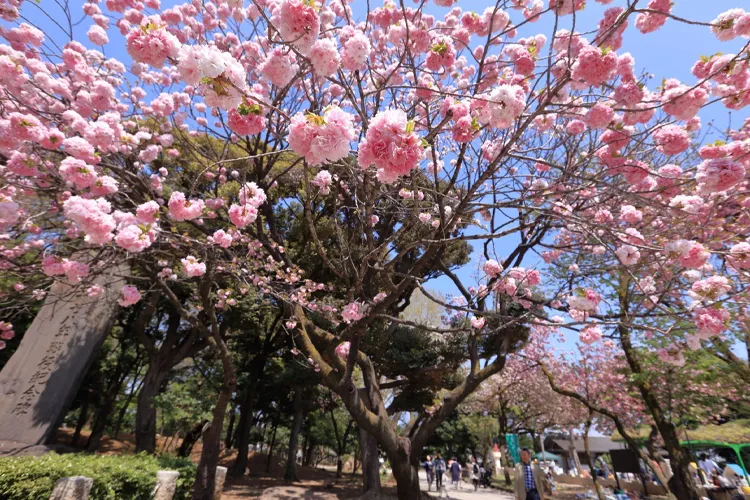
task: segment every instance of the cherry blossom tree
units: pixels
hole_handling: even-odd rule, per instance
[[[226,341],[227,313],[249,290],[283,310],[284,328],[326,386],[339,395],[358,426],[376,438],[392,464],[400,499],[418,496],[417,464],[426,440],[482,382],[501,372],[509,354],[521,348],[529,323],[549,324],[549,311],[559,309],[581,328],[581,341],[595,343],[608,329],[616,329],[631,371],[640,372],[633,336],[648,331],[674,341],[660,349],[661,359],[678,362],[685,348],[696,348],[722,333],[734,310],[726,304],[744,288],[747,245],[745,205],[747,129],[732,131],[726,143],[702,146],[695,164],[687,154],[699,147],[700,112],[712,99],[735,111],[750,103],[748,47],[732,40],[750,37],[750,14],[735,8],[713,19],[687,20],[664,1],[610,0],[597,26],[579,26],[576,20],[585,3],[577,0],[497,0],[479,13],[464,11],[452,0],[387,3],[378,6],[345,0],[194,0],[162,9],[159,0],[111,0],[83,3],[87,38],[80,37],[70,5],[5,0],[0,6],[5,44],[0,45],[2,108],[0,112],[0,229],[3,233],[2,267],[10,283],[2,301],[1,342],[14,341],[13,322],[57,280],[96,295],[114,292],[90,281],[114,263],[129,263],[128,284],[115,299],[126,308],[157,291],[219,357],[225,377],[204,442],[193,498],[212,498],[223,418],[236,386],[236,366]],[[404,325],[441,336],[459,336],[465,371],[460,382],[442,391],[406,437],[400,434],[386,409],[381,378],[363,340],[367,334]],[[653,89],[624,48],[627,24],[646,35],[668,22],[711,31],[738,52],[698,59],[690,83],[669,79]],[[399,317],[417,289],[452,313],[446,326],[419,325]],[[655,409],[648,385],[638,387],[666,444],[677,438]],[[560,287],[541,287],[545,265],[570,260]],[[428,294],[424,283],[439,276],[455,290],[449,302]],[[678,497],[698,498],[688,476],[675,474]],[[479,276],[465,272],[471,250],[481,255]],[[596,278],[587,279],[577,256],[590,262]],[[550,33],[535,32],[534,22],[549,18]],[[673,459],[684,466],[685,457],[668,443]],[[732,268],[706,267],[725,256]],[[38,28],[42,21],[53,23],[56,34]],[[355,368],[362,376],[364,389],[354,383]],[[603,297],[613,306],[598,313]]]

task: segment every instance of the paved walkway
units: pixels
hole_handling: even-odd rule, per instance
[[[435,490],[434,482],[430,495],[436,498],[442,498],[458,500],[513,500],[514,496],[509,493],[501,490],[485,488],[480,487],[475,493],[472,483],[462,482],[459,490],[453,489],[456,487],[449,484],[444,484],[439,494]],[[427,491],[426,475],[422,469],[419,474],[421,486],[423,491]]]

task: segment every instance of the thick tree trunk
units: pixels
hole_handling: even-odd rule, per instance
[[[407,457],[399,458],[395,460],[391,457],[389,457],[391,464],[394,477],[397,483],[397,498],[400,500],[416,500],[421,498],[421,494],[418,473],[418,468],[416,464],[412,464]]]
[[[378,440],[360,427],[359,434],[360,459],[362,470],[363,492],[367,493],[371,492],[380,493],[382,490],[380,479],[380,466],[378,450]]]
[[[154,453],[156,449],[156,434],[157,418],[154,400],[158,394],[162,384],[168,375],[170,370],[162,367],[170,365],[152,360],[144,377],[142,386],[138,395],[136,415],[135,437],[136,439],[136,453],[141,452]]]
[[[680,445],[676,430],[671,423],[659,427],[664,443],[664,448],[668,452],[674,475],[668,480],[669,488],[678,499],[694,500],[698,500],[702,498],[698,491],[689,469],[691,460],[687,453]]]
[[[196,473],[196,479],[194,485],[192,500],[214,500],[215,479],[221,448],[221,439],[226,409],[229,403],[236,384],[234,373],[227,374],[225,365],[224,383],[212,415],[212,421],[208,428],[203,434],[203,446],[199,464]]]
[[[296,388],[294,398],[294,414],[293,421],[288,448],[286,469],[284,476],[284,480],[290,482],[295,482],[298,480],[296,470],[296,460],[298,447],[299,437],[303,419],[303,412],[302,389]]]

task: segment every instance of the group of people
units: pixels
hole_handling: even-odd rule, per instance
[[[539,465],[531,462],[531,453],[527,448],[523,448],[520,453],[521,462],[516,466],[515,496],[516,500],[544,500],[549,490],[545,475]],[[451,485],[457,489],[461,488],[462,467],[456,457],[452,457],[447,463],[438,452],[433,459],[429,454],[423,464],[427,479],[429,492],[434,481],[437,492],[443,488],[443,479],[446,474],[450,475]],[[476,491],[485,478],[486,471],[477,461],[475,457],[471,457],[469,465],[473,486]]]
[[[457,489],[461,489],[462,472],[463,468],[455,456],[446,463],[439,452],[433,458],[428,454],[423,465],[426,473],[429,492],[434,481],[436,485],[436,491],[440,491],[443,487],[443,476],[450,473],[451,485]],[[475,490],[477,490],[484,474],[484,470],[477,461],[475,457],[471,457],[469,466],[470,468],[472,482]]]

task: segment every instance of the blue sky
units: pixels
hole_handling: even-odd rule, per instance
[[[738,51],[744,41],[719,42],[707,27],[689,25],[672,20],[654,34],[642,35],[636,30],[632,21],[625,34],[624,46],[618,53],[629,52],[635,57],[637,71],[646,70],[654,75],[648,86],[652,90],[658,86],[663,78],[675,77],[689,84],[696,82],[689,70],[701,55],[709,55],[719,52],[729,53]],[[676,0],[672,13],[686,19],[709,22],[720,13],[742,4],[744,0],[715,0],[708,2],[701,0]],[[33,2],[25,2],[22,12],[27,19],[60,42],[62,33],[52,20],[41,14],[39,7],[43,5],[49,9],[53,20],[67,25],[65,18],[51,0],[43,0],[38,5]],[[594,30],[606,9],[614,5],[622,5],[625,1],[615,0],[611,5],[605,6],[590,0],[583,11],[576,14],[576,26],[579,31]],[[730,113],[719,103],[701,112],[704,128],[712,121],[719,129],[724,129],[731,119],[733,124],[740,124],[748,112]],[[74,38],[90,46],[85,34],[92,21],[82,16],[83,0],[70,0],[69,5],[72,13]],[[108,31],[112,43],[104,49],[105,55],[119,59],[125,62],[129,61],[122,37],[113,25]],[[543,32],[551,40],[553,27],[550,16],[546,19],[520,29],[520,37]],[[473,261],[457,273],[469,282],[481,263],[481,252],[478,245]],[[428,287],[453,295],[456,291],[448,279],[442,278],[429,283]],[[488,1],[467,0],[459,2],[467,11],[469,6],[481,13],[488,6],[495,3]],[[497,244],[498,258],[503,258],[517,243],[512,237]],[[362,20],[367,6],[367,0],[354,0],[352,6],[357,19]],[[436,6],[430,1],[426,10],[440,19],[450,9]],[[570,28],[573,21],[573,16],[562,17],[559,28]],[[515,10],[511,13],[511,21],[519,22],[523,20],[520,12]],[[162,0],[162,6],[166,7],[183,2],[175,0]],[[527,268],[539,264],[530,253],[530,260],[524,263]],[[373,7],[380,5],[376,0],[370,0]],[[412,0],[407,0],[407,5],[413,5]],[[708,141],[717,138],[715,133]]]

